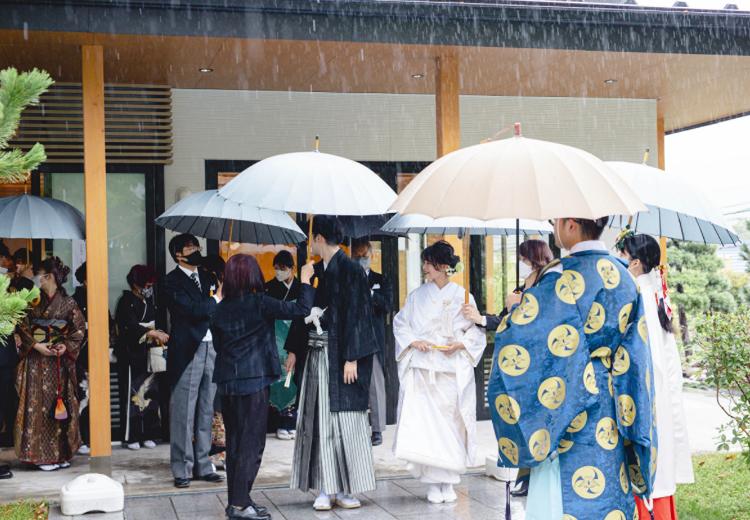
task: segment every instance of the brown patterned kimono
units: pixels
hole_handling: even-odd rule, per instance
[[[42,292],[40,304],[31,309],[19,327],[22,343],[19,354],[21,359],[17,369],[16,384],[20,403],[15,423],[15,449],[20,461],[38,465],[59,463],[71,460],[81,444],[79,425],[79,405],[76,395],[76,377],[75,362],[80,350],[85,333],[85,320],[75,301],[59,291],[50,299]],[[70,417],[64,421],[55,420],[50,413],[56,403],[58,378],[57,358],[44,356],[32,347],[36,342],[33,336],[34,324],[41,320],[60,320],[66,322],[62,342],[66,347],[66,351],[60,358],[60,377],[63,401]]]

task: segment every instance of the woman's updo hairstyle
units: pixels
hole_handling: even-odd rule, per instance
[[[449,243],[444,240],[440,240],[429,246],[422,251],[421,256],[422,261],[432,264],[433,266],[446,265],[452,270],[454,270],[461,259],[455,254],[454,249]]]
[[[660,264],[661,256],[661,250],[658,242],[651,236],[644,234],[628,235],[623,239],[622,248],[632,260],[638,259],[641,263],[645,273],[649,273]]]
[[[58,289],[62,289],[62,286],[65,284],[70,273],[70,268],[64,264],[60,258],[55,256],[56,257],[49,257],[43,260],[36,270],[36,273],[42,271],[48,274],[52,274],[55,280]]]

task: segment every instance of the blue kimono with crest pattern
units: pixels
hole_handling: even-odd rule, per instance
[[[637,518],[633,494],[650,495],[655,466],[657,443],[654,421],[651,359],[641,301],[636,283],[622,263],[604,251],[584,251],[561,259],[563,272],[547,272],[537,285],[525,292],[520,305],[516,306],[499,327],[487,395],[499,449],[499,465],[507,467],[533,467],[552,456],[559,456],[564,520],[621,520]]]

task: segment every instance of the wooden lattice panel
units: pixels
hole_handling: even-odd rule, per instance
[[[171,164],[172,160],[172,113],[171,88],[163,86],[137,85],[105,85],[105,123],[106,157],[108,163],[129,163]],[[58,83],[42,96],[38,105],[27,108],[23,113],[19,129],[11,144],[26,150],[36,142],[44,144],[49,163],[83,163],[83,133],[82,92],[80,84]]]

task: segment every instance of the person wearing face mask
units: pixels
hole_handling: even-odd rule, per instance
[[[215,483],[223,482],[224,477],[216,473],[209,458],[216,386],[212,379],[216,354],[212,344],[212,337],[209,325],[220,297],[220,289],[210,274],[199,268],[203,260],[199,243],[195,236],[188,234],[180,234],[171,239],[168,246],[171,257],[179,265],[165,276],[161,291],[170,316],[171,330],[168,346],[167,373],[171,388],[170,407],[170,462],[175,487],[188,488],[192,478]]]
[[[479,362],[486,346],[486,334],[462,316],[461,311],[465,296],[464,288],[449,280],[459,260],[450,244],[441,240],[426,248],[421,254],[425,283],[410,293],[404,306],[395,317],[393,323],[400,385],[398,413],[394,451],[396,457],[407,462],[407,468],[413,476],[428,485],[427,500],[432,503],[454,502],[458,499],[453,486],[460,483],[460,476],[467,468],[477,465],[475,368]],[[474,298],[470,294],[470,302],[474,305]]]
[[[156,448],[154,439],[158,437],[160,429],[159,416],[159,396],[158,381],[155,374],[148,371],[147,362],[149,347],[156,345],[165,345],[170,337],[164,332],[155,328],[155,310],[153,294],[153,288],[156,278],[154,271],[146,265],[135,265],[130,270],[126,279],[130,289],[123,292],[116,306],[115,319],[119,333],[115,346],[118,363],[118,378],[120,383],[121,439],[128,449]]]
[[[674,496],[677,484],[694,483],[694,477],[684,408],[682,398],[682,368],[679,353],[673,331],[671,311],[666,283],[660,268],[661,250],[659,244],[653,237],[626,230],[619,237],[616,247],[631,273],[636,279],[642,295],[652,361],[656,416],[656,429],[659,441],[654,486],[652,495],[655,520],[677,520]],[[636,497],[640,518],[650,518],[644,501]]]
[[[75,365],[85,333],[85,323],[82,313],[73,299],[66,294],[64,286],[70,270],[58,257],[51,257],[44,260],[35,271],[35,281],[41,290],[39,305],[31,307],[18,329],[21,340],[19,354],[21,359],[17,371],[16,387],[20,398],[20,404],[15,422],[15,444],[16,454],[21,462],[32,464],[44,471],[52,471],[69,467],[71,460],[81,444]]]
[[[269,426],[276,425],[276,437],[281,440],[293,440],[296,435],[296,409],[301,381],[299,374],[303,371],[304,362],[299,363],[293,376],[293,380],[287,387],[286,382],[287,374],[285,368],[287,353],[285,346],[289,338],[291,320],[275,320],[275,336],[282,369],[281,378],[270,386]],[[273,260],[274,277],[265,282],[265,291],[268,296],[282,301],[293,302],[299,298],[301,283],[296,279],[294,269],[294,261],[291,253],[285,249],[276,254]]]
[[[600,237],[609,219],[603,219],[559,218],[552,223],[557,246],[571,253],[547,268],[535,285],[524,292],[520,304],[513,306],[498,328],[487,396],[499,449],[498,464],[505,467],[531,467],[531,472],[525,517],[529,520],[557,518],[629,518],[635,510],[634,494],[647,497],[651,494],[658,446],[653,424],[653,375],[643,303],[634,279],[618,259],[609,254]]]
[[[336,217],[316,216],[312,228],[312,254],[323,258],[315,266],[315,273],[319,282],[315,295],[314,306],[308,318],[294,321],[292,327],[308,333],[308,348],[299,408],[290,488],[304,491],[317,490],[319,494],[313,505],[314,510],[330,510],[334,505],[347,509],[359,508],[362,503],[353,495],[376,489],[371,442],[371,433],[367,414],[373,357],[379,349],[374,334],[371,295],[366,275],[360,265],[349,258],[340,247],[343,236]],[[290,351],[287,360],[286,371],[295,369],[297,354]]]
[[[379,347],[378,353],[373,359],[373,367],[370,388],[370,419],[372,430],[372,446],[380,446],[383,441],[382,435],[386,427],[386,397],[384,368],[385,364],[385,327],[388,314],[392,308],[393,293],[390,282],[381,274],[371,269],[372,257],[372,245],[367,239],[355,241],[352,245],[352,258],[360,264],[367,274],[373,305],[374,328]]]

